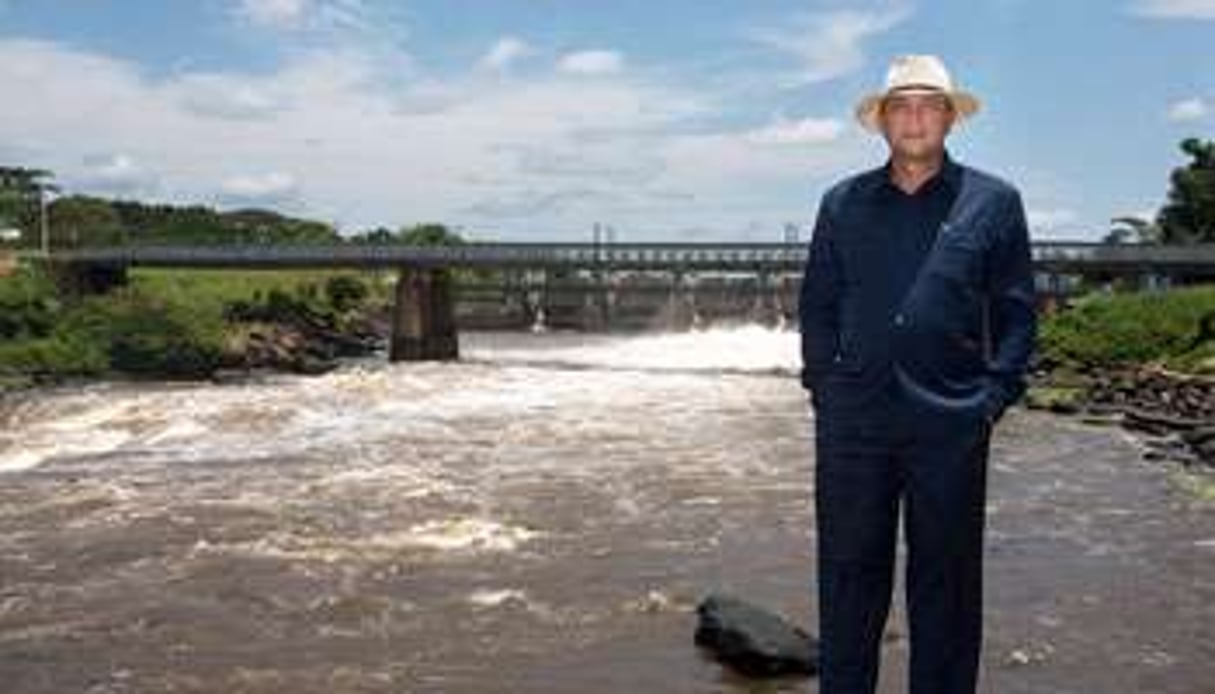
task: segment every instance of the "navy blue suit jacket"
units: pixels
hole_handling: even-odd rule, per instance
[[[890,180],[887,166],[844,180],[826,193],[821,201],[800,293],[799,315],[802,340],[803,385],[811,391],[816,409],[831,412],[859,411],[893,378],[912,403],[931,413],[956,414],[995,421],[1025,390],[1024,376],[1035,342],[1036,316],[1028,230],[1020,194],[1009,183],[947,159],[941,175],[948,176],[956,195],[908,289],[892,290],[891,277],[914,261],[891,251],[889,222],[883,222],[878,187]]]

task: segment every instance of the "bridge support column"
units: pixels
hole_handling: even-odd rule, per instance
[[[779,306],[779,301],[776,295],[777,289],[774,285],[772,276],[766,272],[760,272],[757,277],[757,281],[755,289],[755,296],[752,306],[750,318],[755,322],[765,327],[774,327],[779,325],[781,314]]]
[[[402,268],[396,285],[389,358],[391,362],[408,361],[437,361],[458,359],[458,338],[455,321],[455,305],[452,279],[448,270]]]
[[[111,290],[128,285],[128,269],[126,265],[118,263],[102,263],[50,262],[50,273],[60,292],[71,297],[80,297],[104,294]]]
[[[695,290],[688,278],[683,271],[677,271],[673,273],[665,311],[665,328],[676,331],[686,331],[696,327],[696,315]]]

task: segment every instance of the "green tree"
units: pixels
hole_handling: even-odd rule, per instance
[[[405,245],[420,246],[449,246],[462,245],[466,242],[459,234],[449,229],[443,224],[427,223],[401,229],[398,235],[400,242]]]
[[[124,241],[124,229],[119,215],[109,201],[99,198],[77,195],[59,198],[49,206],[50,230],[58,246],[78,247],[83,246],[106,246],[121,245]]]
[[[355,234],[348,238],[349,242],[355,244],[386,245],[393,243],[396,239],[396,235],[389,229],[383,226]]]
[[[223,213],[223,221],[230,230],[229,242],[250,243],[312,244],[334,243],[340,238],[335,230],[327,224],[316,221],[291,218],[272,211],[257,209],[246,209]]]
[[[1171,186],[1166,204],[1161,210],[1157,220],[1162,242],[1174,244],[1199,243],[1215,243],[1215,141],[1203,141],[1196,138],[1189,138],[1180,143],[1181,150],[1192,159],[1187,165],[1175,169],[1171,176]]]

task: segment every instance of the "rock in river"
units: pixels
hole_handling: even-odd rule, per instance
[[[710,652],[720,662],[749,677],[775,677],[791,675],[817,675],[819,660],[819,645],[816,639],[778,615],[731,596],[711,595],[697,607],[699,621],[695,636],[696,644]]]

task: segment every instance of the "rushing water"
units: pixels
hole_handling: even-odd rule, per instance
[[[0,689],[9,692],[689,692],[816,691],[812,679],[758,687],[726,674],[692,647],[695,602],[712,590],[730,590],[814,626],[811,414],[796,379],[796,335],[746,328],[640,338],[488,334],[467,336],[461,364],[353,364],[322,378],[273,377],[237,385],[109,385],[45,393],[10,405],[0,418]],[[990,482],[984,692],[1215,692],[1215,513],[1171,483],[1169,468],[1140,461],[1135,443],[1121,432],[1014,410],[996,433]],[[903,692],[907,645],[903,611],[897,600],[884,649],[882,692]]]

